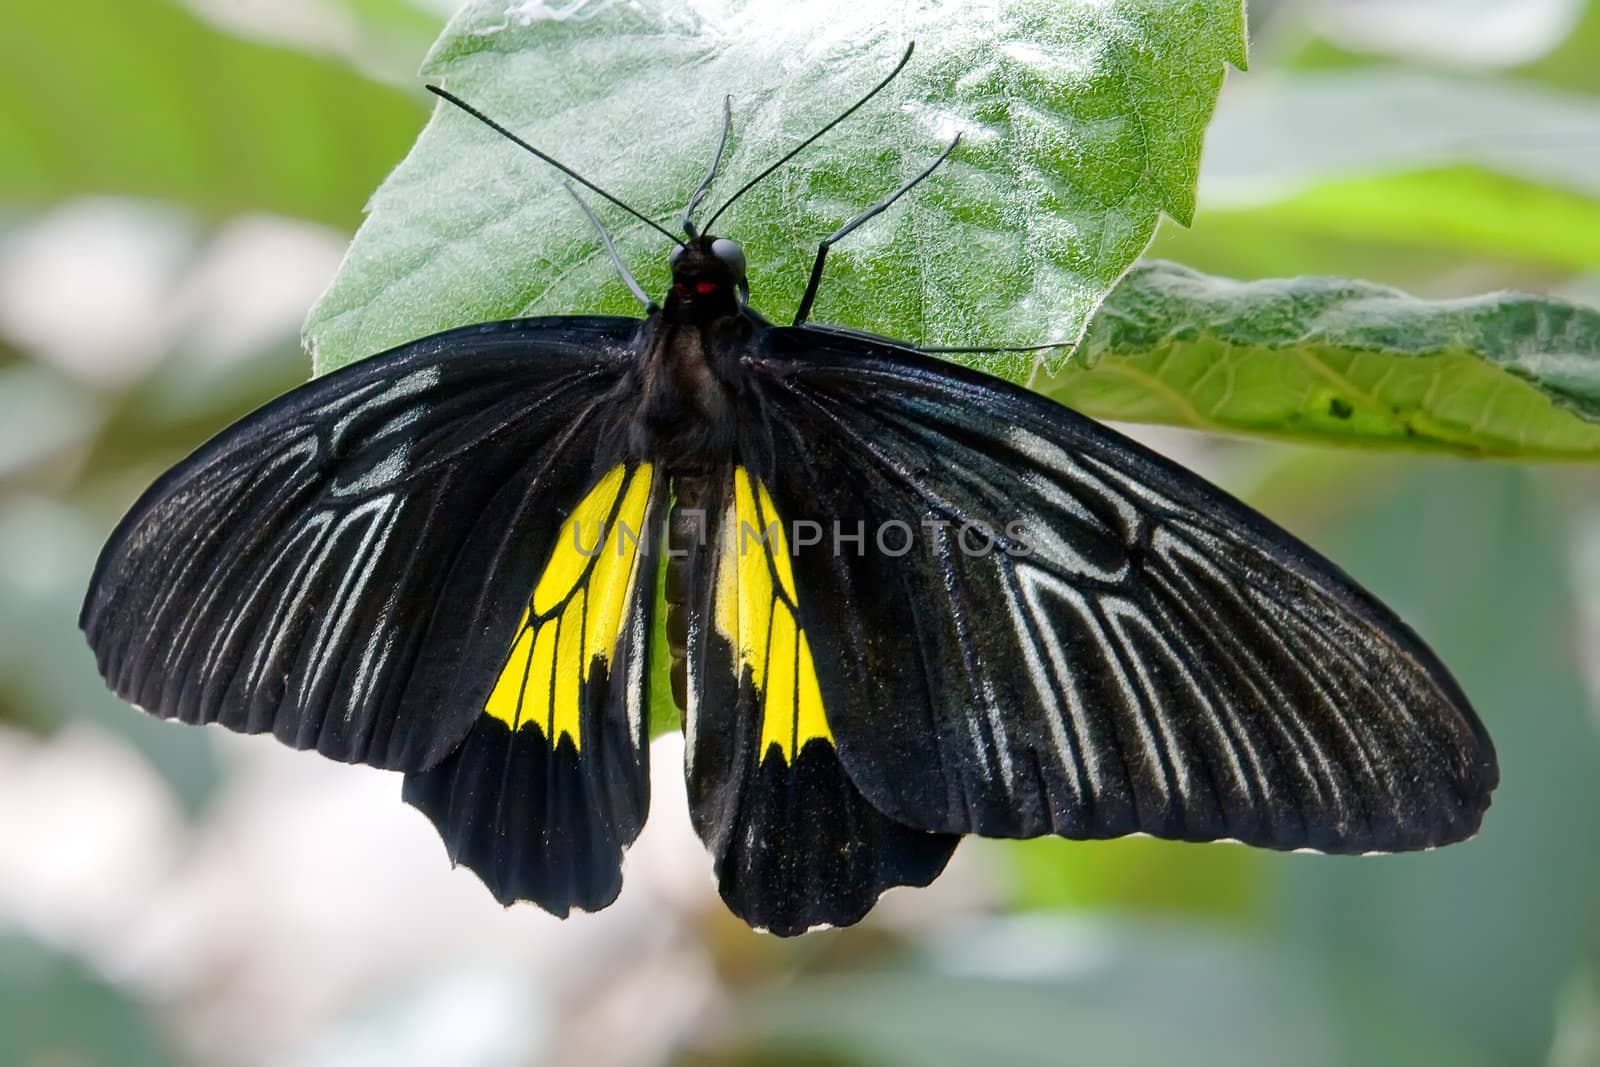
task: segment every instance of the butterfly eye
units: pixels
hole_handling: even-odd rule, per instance
[[[741,280],[745,277],[746,269],[746,262],[744,253],[741,246],[735,242],[727,239],[719,238],[712,242],[710,249],[712,255],[725,265],[736,278]]]
[[[687,246],[680,245],[671,252],[669,259],[669,267],[675,271],[682,260],[687,250]]]

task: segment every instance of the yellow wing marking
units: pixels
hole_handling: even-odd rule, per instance
[[[762,520],[770,534],[772,546],[771,558],[783,591],[791,602],[797,601],[791,566],[790,552],[782,522],[777,519],[777,512],[764,484],[757,482]]]
[[[591,489],[562,526],[513,639],[508,658],[485,705],[486,713],[506,723],[513,731],[532,725],[554,746],[566,735],[576,749],[582,749],[582,714],[585,685],[613,656],[639,576],[639,550],[653,477],[652,465],[642,464],[630,473],[623,464],[610,469]]]
[[[546,615],[567,598],[587,573],[593,560],[592,553],[606,526],[626,472],[624,466],[618,465],[610,470],[588,493],[562,526],[556,548],[535,587],[531,603],[532,614]]]
[[[798,623],[798,601],[784,526],[765,486],[740,467],[734,472],[734,492],[725,521],[715,593],[714,622],[718,631],[734,646],[736,673],[749,666],[762,712],[760,751],[762,759],[776,745],[780,756],[790,763],[810,739],[831,740],[808,637]]]

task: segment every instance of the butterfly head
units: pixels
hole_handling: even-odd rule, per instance
[[[701,319],[736,314],[749,294],[743,249],[735,241],[703,234],[677,249],[670,260],[673,278],[667,308],[670,313]]]

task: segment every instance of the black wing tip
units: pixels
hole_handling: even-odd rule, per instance
[[[1501,778],[1497,752],[1485,725],[1454,683],[1445,692],[1466,730],[1459,757],[1434,762],[1434,778],[1431,790],[1420,790],[1416,810],[1401,815],[1402,830],[1389,841],[1376,834],[1367,849],[1344,850],[1383,853],[1423,851],[1467,841],[1478,835]]]
[[[1458,802],[1450,818],[1441,825],[1436,840],[1419,847],[1426,849],[1467,841],[1478,835],[1501,779],[1497,755],[1492,742],[1482,724],[1473,716],[1473,724],[1479,745],[1476,756],[1467,772],[1454,785],[1454,792]]]
[[[472,858],[451,856],[452,869],[464,867],[485,887],[496,902],[508,911],[517,905],[530,904],[557,918],[566,919],[574,912],[587,913],[597,912],[613,904],[620,895],[622,884],[620,862],[616,869],[616,877],[600,881],[571,877],[564,880],[545,876],[503,878],[496,874],[494,864],[474,862]]]
[[[595,912],[613,903],[621,891],[624,842],[606,815],[578,751],[565,736],[553,750],[535,726],[513,731],[500,720],[484,714],[458,748],[433,768],[406,775],[401,798],[427,816],[440,834],[452,863],[470,868],[502,906],[528,901],[561,918],[576,910]]]
[[[932,883],[943,870],[954,848],[953,843],[935,864],[928,864],[919,869],[885,873],[877,883],[862,887],[864,891],[841,895],[825,886],[797,887],[798,893],[817,892],[801,907],[774,906],[767,900],[753,900],[740,888],[719,884],[720,894],[729,911],[757,932],[784,938],[791,938],[820,930],[848,928],[862,922],[885,895],[900,888],[924,888]]]
[[[597,912],[613,904],[619,896],[622,888],[620,857],[617,865],[610,869],[615,876],[597,880],[571,871],[567,878],[529,877],[500,879],[482,867],[465,860],[452,865],[464,866],[474,874],[502,907],[508,910],[517,905],[532,904],[557,918],[566,919],[574,912],[589,913]]]
[[[720,895],[731,913],[750,927],[752,931],[787,939],[822,930],[848,928],[861,922],[887,891],[896,887],[886,886],[880,888],[868,898],[850,907],[840,907],[832,903],[799,911],[771,908],[763,902],[748,901],[724,888]]]
[[[804,744],[791,767],[779,747],[769,747],[742,797],[741,810],[717,856],[719,892],[731,912],[755,929],[788,938],[820,928],[851,926],[861,921],[889,889],[928,886],[944,869],[961,837],[917,830],[890,819],[871,806],[844,773],[832,744],[818,738]]]
[[[99,621],[100,607],[100,591],[96,584],[92,583],[86,590],[77,615],[77,625],[88,641],[91,648],[98,654],[97,639],[100,633]]]
[[[77,617],[77,625],[94,657],[97,670],[109,689],[124,700],[136,703],[130,679],[125,677],[121,665],[128,655],[131,636],[127,627],[119,627],[108,616],[114,605],[113,591],[101,581],[101,573],[105,567],[105,557],[111,550],[108,545],[97,564],[95,574],[86,589]]]

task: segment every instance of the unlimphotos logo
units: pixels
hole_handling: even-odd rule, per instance
[[[916,524],[898,519],[870,525],[863,520],[823,522],[801,519],[784,524],[775,520],[762,528],[746,520],[720,526],[722,552],[764,552],[785,541],[792,555],[821,546],[835,556],[864,556],[871,551],[893,559],[908,556],[922,546],[924,551],[943,552],[952,547],[966,557],[981,558],[1000,553],[1019,559],[1034,553],[1025,522],[1016,519],[998,529],[986,523],[926,517]],[[708,546],[712,528],[705,510],[685,509],[679,514],[693,533],[690,543],[667,541],[664,531],[638,530],[624,520],[613,524],[573,522],[569,524],[573,550],[593,559],[609,549],[618,553],[635,548],[649,550],[652,535],[661,537],[667,558],[682,558]]]

